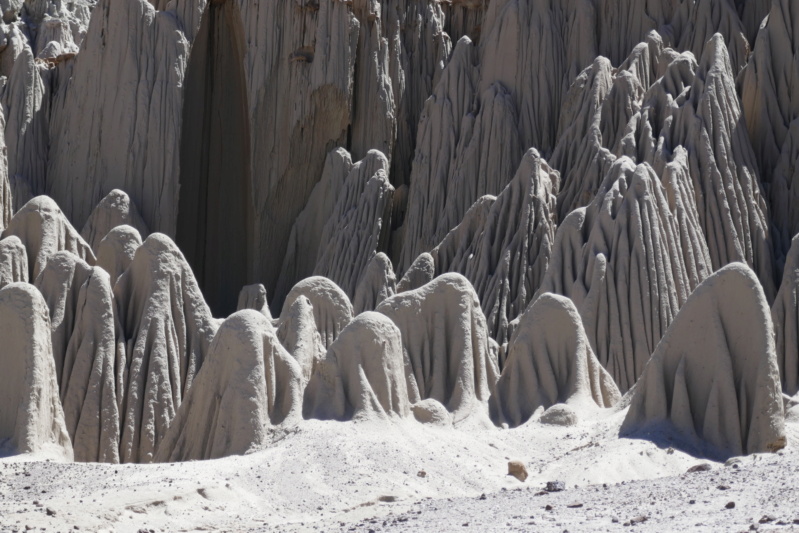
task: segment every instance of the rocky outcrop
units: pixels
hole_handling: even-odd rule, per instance
[[[115,189],[105,196],[95,208],[81,231],[81,236],[92,248],[96,254],[101,241],[114,229],[123,225],[129,226],[135,229],[142,238],[146,238],[149,233],[145,224],[128,195],[122,191]]]
[[[297,216],[290,234],[289,241],[276,289],[274,305],[279,309],[286,295],[297,282],[312,275],[316,264],[322,239],[322,233],[326,225],[331,218],[344,184],[353,168],[351,156],[344,148],[338,148],[328,153],[320,180],[314,188],[303,211]]]
[[[300,417],[302,405],[301,376],[299,365],[282,347],[278,341],[273,327],[264,315],[253,310],[245,310],[236,313],[222,323],[210,347],[205,361],[160,444],[154,460],[158,462],[169,462],[211,459],[257,451],[269,443],[271,426],[296,422]]]
[[[397,293],[405,292],[417,289],[425,285],[434,279],[435,275],[435,261],[429,253],[425,252],[416,258],[397,285]]]
[[[776,355],[783,392],[791,396],[796,395],[799,390],[799,235],[793,239],[785,264],[783,279],[771,310],[771,314],[774,331]]]
[[[733,264],[723,268],[705,281],[690,297],[660,342],[641,379],[632,391],[630,407],[621,430],[623,435],[635,434],[658,422],[668,422],[700,451],[710,456],[728,456],[777,451],[786,445],[782,395],[770,313],[763,291],[756,276],[745,264]]]
[[[26,249],[28,261],[29,279],[34,280],[44,268],[50,256],[60,251],[67,251],[86,261],[90,265],[95,263],[95,257],[90,247],[81,237],[68,221],[56,203],[50,198],[46,196],[40,196],[31,200],[16,213],[3,234],[3,238],[14,236],[18,237]]]
[[[341,420],[399,417],[407,417],[411,414],[406,377],[407,364],[403,350],[402,336],[397,326],[383,314],[367,312],[359,315],[344,329],[323,358],[314,365],[313,372],[305,392],[303,411],[306,418]]]
[[[373,311],[383,301],[396,293],[396,279],[390,259],[384,253],[380,252],[373,257],[367,266],[355,291],[353,301],[354,315],[367,311]]]
[[[4,370],[0,375],[0,448],[5,454],[48,453],[72,461],[72,447],[64,421],[64,415],[58,395],[58,388],[52,350],[47,306],[38,291],[31,285],[23,283],[13,283],[0,290],[0,331],[3,341],[0,354]]]
[[[620,158],[613,165],[604,180],[597,196],[589,206],[575,210],[562,222],[557,232],[551,262],[540,290],[564,295],[572,299],[579,310],[594,353],[613,377],[621,391],[625,392],[636,382],[660,339],[690,293],[710,272],[710,263],[699,226],[690,224],[691,218],[678,219],[679,212],[691,211],[693,198],[685,198],[681,192],[687,185],[678,181],[664,186],[648,163],[636,166],[628,158]]]
[[[373,150],[361,161],[355,164],[343,184],[333,211],[322,231],[314,275],[327,277],[340,286],[349,297],[354,296],[357,285],[371,260],[378,252],[387,248],[390,228],[390,217],[394,188],[389,182],[386,172],[389,164],[383,153]]]
[[[126,346],[123,376],[124,398],[121,414],[120,458],[122,462],[151,462],[157,448],[202,365],[218,326],[203,298],[196,281],[185,259],[174,243],[163,234],[154,233],[137,249],[133,261],[116,282],[114,293]]]
[[[271,320],[272,316],[268,305],[266,289],[262,284],[254,284],[243,287],[239,293],[237,310],[252,309],[258,311]]]
[[[335,283],[324,277],[314,276],[298,283],[289,293],[284,303],[280,318],[281,323],[285,322],[288,318],[295,301],[302,297],[307,298],[313,309],[313,314],[317,330],[320,336],[321,341],[325,349],[329,348],[338,335],[347,325],[352,320],[353,312],[352,304],[346,294]]]
[[[140,234],[134,227],[123,225],[114,228],[102,239],[96,249],[97,258],[96,264],[108,272],[113,286],[119,277],[128,267],[133,260],[137,249],[141,246],[142,242]]]
[[[760,172],[760,176],[771,201],[772,219],[776,231],[775,250],[778,261],[782,263],[791,245],[791,240],[799,229],[794,212],[787,206],[796,193],[793,189],[795,170],[799,161],[799,99],[794,88],[799,82],[799,45],[795,36],[799,33],[799,14],[790,1],[781,0],[772,2],[768,17],[758,37],[748,63],[738,80],[743,113]]]
[[[100,267],[91,267],[69,252],[59,252],[51,256],[35,284],[44,297],[50,312],[52,349],[67,430],[71,439],[76,461],[118,463],[122,374],[124,362],[124,342],[115,314],[115,306],[109,275]]]
[[[156,12],[147,0],[100,0],[95,7],[87,34],[75,62],[71,77],[54,97],[51,124],[51,139],[47,169],[47,191],[63,208],[68,218],[79,227],[83,226],[100,200],[112,189],[124,190],[139,208],[148,228],[175,235],[179,169],[178,156],[183,98],[180,88],[184,81],[190,47],[181,25],[187,21],[168,11]],[[129,80],[123,84],[109,84],[106,80]]]
[[[384,301],[376,310],[392,319],[402,334],[402,344],[409,361],[409,396],[412,403],[432,398],[444,405],[453,415],[455,425],[470,419],[487,419],[487,403],[499,375],[496,350],[490,343],[485,318],[480,308],[479,300],[468,280],[458,274],[446,274],[418,289],[398,294]]]
[[[436,273],[455,272],[461,273],[471,282],[480,299],[481,306],[486,317],[489,334],[501,344],[507,341],[507,325],[525,310],[539,286],[549,265],[556,227],[555,197],[558,191],[559,176],[540,156],[536,150],[532,149],[526,153],[514,178],[495,200],[482,201],[468,213],[461,225],[455,228],[440,246],[433,250]],[[480,209],[483,204],[489,209]]]
[[[585,333],[580,316],[572,302],[568,298],[545,293],[539,297],[522,316],[508,347],[508,357],[489,403],[492,420],[499,425],[505,423],[512,427],[526,423],[537,409],[565,403],[576,409],[595,409],[599,407],[611,407],[620,401],[621,396],[612,378],[595,357]]]
[[[315,363],[323,357],[328,348],[323,343],[317,326],[314,307],[308,297],[301,295],[293,300],[287,312],[280,319],[277,334],[281,343],[286,349],[298,362],[305,380],[310,379]]]
[[[0,289],[12,282],[28,282],[28,265],[26,251],[20,240],[15,236],[11,236],[0,240]]]

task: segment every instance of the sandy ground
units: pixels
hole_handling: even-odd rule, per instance
[[[0,460],[0,531],[150,531],[387,531],[571,531],[733,531],[758,530],[799,531],[799,471],[799,422],[788,423],[789,446],[778,454],[751,456],[729,461],[735,465],[698,459],[670,446],[666,435],[652,441],[616,437],[625,412],[607,413],[568,428],[548,426],[533,422],[514,430],[465,428],[455,429],[424,426],[414,422],[303,422],[299,427],[276,433],[271,448],[251,455],[213,461],[157,465],[64,464],[41,458],[17,457]],[[523,483],[506,474],[508,460],[525,461],[531,476]],[[544,493],[545,482],[559,480],[567,484],[564,492]],[[689,468],[707,461],[712,470],[686,474]]]

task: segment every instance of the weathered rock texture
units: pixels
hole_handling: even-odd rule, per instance
[[[330,217],[322,231],[319,251],[313,275],[326,277],[338,284],[347,295],[354,296],[356,288],[372,258],[379,252],[387,248],[390,225],[390,216],[394,189],[387,177],[388,162],[382,153],[373,150],[361,161],[355,164],[343,184]]]
[[[51,256],[35,284],[44,297],[49,309],[54,360],[66,425],[72,442],[75,461],[119,463],[119,445],[121,392],[122,370],[125,360],[124,343],[115,313],[115,306],[109,275],[100,267],[91,267],[70,252],[59,252]]]
[[[473,415],[486,415],[488,398],[492,393],[499,374],[496,351],[489,342],[485,318],[480,308],[478,298],[468,280],[457,274],[447,274],[416,290],[398,294],[384,301],[376,310],[392,319],[401,332],[403,348],[409,361],[410,373],[408,393],[412,403],[427,399],[438,400],[452,413],[456,424]]]
[[[0,329],[3,341],[0,351],[4,370],[0,376],[0,448],[7,453],[23,453],[50,452],[71,461],[73,455],[71,443],[64,421],[64,415],[58,395],[58,388],[50,338],[50,330],[47,306],[38,291],[31,284],[13,283],[0,290]]]
[[[130,265],[117,281],[114,292],[124,339],[126,343],[123,379],[124,402],[121,412],[120,458],[122,462],[151,462],[157,448],[202,365],[218,325],[211,315],[186,260],[172,241],[162,234],[154,233],[138,248]]]
[[[551,264],[539,290],[564,295],[572,299],[579,310],[594,353],[613,377],[621,391],[625,392],[636,382],[660,339],[691,292],[710,272],[710,263],[700,228],[690,223],[696,215],[679,220],[680,211],[691,211],[693,199],[681,195],[688,183],[679,183],[686,176],[678,174],[666,189],[648,164],[635,166],[628,158],[620,158],[612,166],[605,178],[595,199],[588,207],[576,209],[562,223],[557,232]]]
[[[630,407],[622,427],[622,434],[628,434],[657,422],[668,421],[687,438],[700,439],[707,454],[729,456],[780,450],[786,443],[782,395],[770,313],[763,291],[755,274],[744,264],[731,264],[711,276],[692,294],[657,347],[642,377],[633,390]]]
[[[15,236],[10,236],[0,240],[0,289],[6,285],[16,282],[28,282],[28,261],[25,248],[20,240]]]
[[[27,254],[29,271],[28,276],[30,280],[35,280],[46,264],[51,255],[60,251],[68,251],[90,264],[94,264],[95,258],[90,246],[86,243],[68,221],[58,206],[50,197],[40,196],[31,200],[16,213],[3,233],[3,238],[14,236],[18,237],[26,249]]]
[[[110,192],[95,208],[81,231],[81,236],[92,248],[97,254],[100,243],[113,229],[124,225],[129,226],[137,230],[140,236],[146,238],[148,234],[148,230],[137,209],[127,194],[122,191],[115,189]]]
[[[297,284],[289,293],[283,305],[283,310],[280,317],[281,323],[289,318],[289,314],[295,301],[300,298],[305,297],[313,308],[313,314],[317,330],[325,349],[329,348],[338,335],[347,325],[352,320],[353,312],[352,304],[346,294],[335,283],[324,277],[315,276],[306,279]]]
[[[461,225],[457,226],[432,253],[435,260],[436,273],[455,272],[463,274],[474,286],[486,317],[489,334],[501,344],[507,341],[507,325],[523,312],[538,289],[548,267],[555,236],[556,220],[555,196],[559,186],[559,175],[546,164],[535,150],[530,150],[525,155],[515,177],[497,197],[481,199],[468,213]]]
[[[793,241],[785,265],[782,283],[772,308],[772,319],[774,328],[776,352],[782,386],[782,390],[790,396],[794,396],[799,390],[799,235]]]
[[[269,428],[278,424],[296,422],[302,409],[301,372],[298,364],[280,345],[273,327],[264,315],[253,310],[244,310],[234,314],[221,325],[210,347],[204,364],[159,446],[155,461],[164,462],[210,459],[243,454],[263,448],[269,443]]]
[[[114,228],[102,239],[96,249],[96,264],[108,272],[113,286],[119,277],[128,267],[133,260],[136,251],[142,244],[141,234],[134,228],[125,224]]]
[[[498,424],[506,423],[512,427],[519,426],[528,420],[539,407],[546,409],[556,404],[566,403],[577,409],[611,407],[619,401],[621,396],[611,376],[601,365],[592,351],[584,330],[580,316],[574,305],[568,298],[545,293],[539,297],[522,316],[508,347],[508,356],[490,403],[491,418]]]
[[[306,418],[344,420],[394,416],[405,417],[410,416],[410,406],[406,376],[406,356],[403,351],[402,335],[396,325],[383,314],[367,312],[358,316],[344,329],[323,358],[315,364],[311,378],[306,388],[303,411]]]

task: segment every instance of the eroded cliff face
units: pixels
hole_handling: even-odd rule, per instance
[[[626,432],[666,421],[714,453],[749,453],[778,448],[783,441],[779,391],[796,394],[796,254],[799,117],[795,87],[797,10],[790,0],[451,0],[99,0],[95,3],[43,1],[3,4],[0,46],[0,288],[3,328],[37,315],[15,344],[41,373],[31,377],[15,365],[14,402],[46,395],[45,422],[30,421],[0,403],[1,436],[22,453],[52,443],[79,461],[141,462],[219,457],[267,447],[274,432],[313,418],[391,423],[403,420],[478,428],[538,420],[537,410],[554,409],[545,419],[559,420],[615,406],[629,390]],[[685,338],[721,348],[708,371],[697,352]],[[748,344],[727,332],[732,327],[751,332]],[[23,446],[21,427],[35,429],[34,439]],[[717,377],[711,397],[699,392]],[[747,345],[766,354],[752,360]],[[0,350],[0,365],[13,355]]]

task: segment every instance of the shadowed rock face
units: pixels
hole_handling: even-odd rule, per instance
[[[181,180],[176,241],[184,253],[213,312],[219,316],[226,316],[236,310],[238,290],[249,281],[251,274],[252,195],[251,191],[249,123],[242,50],[244,37],[238,9],[233,2],[212,2],[207,8],[192,49],[186,77],[183,110],[183,132],[180,151]]]

